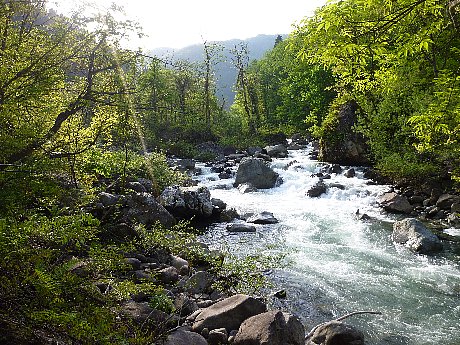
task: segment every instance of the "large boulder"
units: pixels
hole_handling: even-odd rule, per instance
[[[137,222],[145,225],[147,228],[152,226],[157,222],[169,227],[175,224],[176,222],[175,218],[160,204],[157,201],[153,195],[149,193],[133,193],[127,197],[126,202],[122,210],[124,217],[131,222]]]
[[[160,203],[170,212],[175,216],[182,218],[187,218],[193,216],[201,218],[207,218],[211,216],[213,212],[213,206],[210,193],[207,187],[188,187],[170,186],[163,191],[159,198]]]
[[[413,210],[413,206],[411,205],[406,197],[393,192],[383,194],[380,198],[379,201],[382,206],[387,212],[394,213],[399,213],[410,214]]]
[[[252,317],[243,322],[233,342],[234,345],[263,345],[267,344],[274,345],[304,345],[305,341],[305,331],[301,322],[295,317],[287,313],[275,310],[260,314]]]
[[[393,229],[392,238],[394,242],[404,245],[413,251],[424,254],[442,250],[442,244],[437,236],[434,234],[419,221],[414,218],[406,218],[405,220],[394,222]]]
[[[201,332],[205,328],[211,330],[225,327],[228,332],[238,329],[245,320],[252,316],[265,312],[267,307],[264,303],[252,297],[241,294],[237,294],[214,304],[198,314],[192,326],[192,330],[196,332]]]
[[[354,128],[357,121],[358,104],[352,100],[343,104],[336,114],[335,125],[331,126],[325,136],[335,138],[335,140],[320,139],[319,156],[319,160],[347,165],[366,165],[370,163],[367,157],[367,146],[362,135],[356,132]]]
[[[246,183],[250,184],[256,188],[261,189],[266,189],[274,187],[276,184],[279,176],[274,170],[267,166],[263,159],[257,158],[245,158],[241,163],[238,168],[234,185],[236,187],[242,184]]]
[[[438,207],[440,209],[446,210],[450,210],[452,205],[459,202],[460,201],[460,197],[456,195],[446,194],[442,194],[438,199],[436,203],[436,207]]]
[[[317,327],[311,336],[307,340],[306,345],[314,345],[318,344],[325,345],[364,345],[364,336],[362,332],[347,324],[334,320],[321,325]]]

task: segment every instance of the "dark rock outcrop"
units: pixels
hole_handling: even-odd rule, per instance
[[[331,133],[326,134],[336,140],[321,139],[320,141],[319,160],[330,162],[346,165],[368,165],[369,162],[366,156],[367,148],[364,138],[359,134],[355,132],[354,127],[357,121],[358,104],[354,101],[349,101],[342,105],[336,116],[337,116],[337,124]]]
[[[383,207],[387,212],[396,213],[402,213],[409,214],[413,211],[413,206],[409,202],[407,198],[398,194],[393,192],[383,194],[380,198],[379,201]]]
[[[252,232],[256,232],[256,230],[255,226],[243,223],[234,223],[232,224],[228,224],[226,228],[228,232],[247,232],[251,233]]]
[[[326,185],[321,181],[319,181],[307,191],[307,195],[310,197],[318,197],[323,194],[326,193],[327,189]]]
[[[249,217],[247,220],[248,223],[261,224],[275,224],[279,222],[274,216],[272,212],[270,212],[265,211]]]

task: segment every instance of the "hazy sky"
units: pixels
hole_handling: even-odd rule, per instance
[[[235,38],[245,39],[260,34],[286,34],[291,32],[292,24],[313,13],[316,8],[325,4],[327,0],[226,0],[222,1],[208,0],[94,0],[95,7],[103,11],[112,3],[123,6],[127,17],[136,20],[142,25],[144,33],[149,36],[139,41],[133,39],[130,43],[131,47],[138,46],[146,48],[168,47],[178,48],[197,43],[202,43],[204,39],[209,41],[224,40]],[[57,6],[65,12],[75,8],[83,1],[79,0],[49,0],[53,7]]]

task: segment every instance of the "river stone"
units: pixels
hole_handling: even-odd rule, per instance
[[[409,214],[413,211],[413,206],[409,202],[407,198],[398,194],[393,192],[383,194],[380,198],[379,201],[383,207],[387,212],[398,213],[402,213]]]
[[[255,226],[243,223],[234,223],[232,224],[228,224],[226,227],[227,231],[230,232],[246,232],[251,233],[256,232],[256,230]]]
[[[275,310],[256,315],[244,321],[234,339],[233,345],[264,345],[268,344],[273,345],[304,345],[305,331],[301,322],[295,317],[287,313]]]
[[[263,159],[257,158],[244,158],[238,168],[234,185],[236,187],[242,184],[248,183],[252,184],[255,188],[262,189],[266,189],[274,187],[276,185],[279,175],[265,163]]]
[[[287,157],[288,153],[286,146],[282,145],[284,144],[279,144],[277,145],[271,146],[267,146],[264,148],[267,153],[270,157],[276,157],[283,158]]]
[[[160,196],[159,201],[166,209],[174,215],[180,217],[186,217],[195,216],[205,218],[210,217],[213,212],[213,206],[210,193],[207,187],[188,187],[170,186],[165,189]]]
[[[362,332],[351,326],[338,321],[334,320],[321,325],[316,329],[312,335],[307,341],[304,345],[315,345],[319,344],[324,345],[364,345],[364,336]]]
[[[440,209],[446,210],[450,210],[452,205],[453,204],[460,201],[460,198],[456,195],[446,194],[442,194],[438,199],[436,203],[436,207],[437,207]]]
[[[170,257],[171,261],[171,265],[177,269],[178,270],[185,266],[189,266],[189,262],[186,260],[182,258],[177,256],[171,255]]]
[[[244,321],[252,316],[265,312],[267,308],[264,303],[250,296],[241,294],[237,294],[216,303],[205,309],[199,314],[197,316],[192,326],[192,331],[201,332],[203,328],[207,328],[211,330],[221,328],[225,328],[229,332],[234,329],[238,329],[242,323]]]
[[[307,195],[310,197],[318,197],[323,194],[326,193],[327,189],[326,185],[321,181],[319,181],[307,191]]]
[[[189,278],[185,283],[185,287],[188,292],[193,294],[206,293],[209,289],[214,281],[214,277],[209,273],[205,271],[198,271]]]
[[[148,193],[134,193],[128,197],[126,204],[128,205],[122,211],[130,222],[137,222],[143,224],[148,228],[152,226],[157,222],[158,222],[167,227],[173,226],[176,222],[175,218],[160,204],[158,203],[153,195]]]
[[[164,345],[208,345],[208,343],[205,338],[201,335],[194,332],[192,332],[184,330],[178,330],[169,335]]]
[[[135,322],[139,324],[143,324],[148,320],[154,324],[158,324],[166,322],[169,316],[165,313],[154,309],[149,306],[148,302],[142,302],[140,303],[132,301],[128,301],[123,304],[121,308],[121,313],[126,316],[130,318]]]
[[[249,223],[260,224],[275,224],[279,222],[274,216],[272,212],[270,212],[265,211],[258,214],[252,216],[247,219],[248,224]]]
[[[228,333],[226,329],[224,328],[220,328],[218,329],[214,329],[209,332],[208,339],[208,344],[211,345],[218,345],[227,344],[228,342]]]
[[[414,218],[406,218],[405,220],[394,222],[392,237],[393,241],[400,244],[403,244],[410,249],[415,252],[426,254],[427,253],[438,251],[442,249],[442,244],[437,236],[435,235],[419,221]]]
[[[356,176],[356,172],[354,168],[349,168],[351,169],[346,170],[344,174],[345,177],[350,178],[354,177]]]
[[[99,199],[101,203],[102,203],[104,207],[115,205],[118,201],[120,197],[117,195],[112,194],[104,192],[101,192],[99,195]]]

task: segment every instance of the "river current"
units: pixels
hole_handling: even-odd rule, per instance
[[[262,253],[282,257],[281,265],[267,271],[268,277],[274,286],[274,290],[285,289],[288,295],[285,300],[272,299],[272,306],[287,310],[299,316],[308,330],[315,325],[353,311],[364,310],[381,311],[382,315],[369,315],[355,316],[345,321],[364,331],[366,344],[385,345],[395,344],[416,345],[435,344],[460,345],[460,254],[458,246],[446,243],[444,252],[433,256],[417,255],[391,241],[392,223],[399,218],[383,213],[377,202],[378,198],[389,186],[373,185],[363,178],[363,170],[355,167],[357,176],[349,179],[342,174],[331,174],[333,178],[324,182],[342,184],[346,189],[333,187],[320,197],[311,199],[305,192],[319,180],[311,175],[318,172],[324,164],[310,159],[308,155],[309,149],[289,152],[288,158],[276,159],[270,164],[285,182],[278,187],[253,193],[242,194],[235,188],[231,188],[234,179],[221,180],[204,165],[200,165],[204,173],[197,177],[201,184],[209,187],[213,198],[221,199],[240,214],[270,211],[280,221],[276,225],[256,225],[257,233],[227,233],[225,224],[212,225],[201,239],[215,249],[225,249],[237,256],[255,255]],[[359,220],[356,214],[358,210],[360,215],[365,213],[371,217],[370,221]],[[451,234],[458,234],[460,230],[450,229]]]

